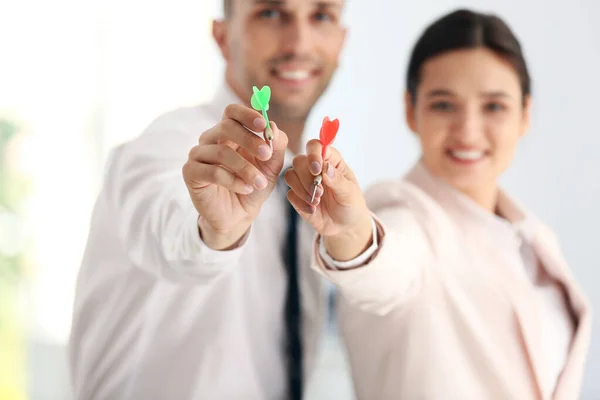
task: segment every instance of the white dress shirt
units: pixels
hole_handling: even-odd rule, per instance
[[[210,104],[176,110],[160,117],[138,138],[117,148],[107,166],[105,180],[93,212],[88,242],[77,283],[72,330],[69,344],[71,372],[76,399],[141,399],[280,400],[286,398],[287,386],[283,309],[286,290],[286,276],[282,253],[285,239],[286,211],[285,187],[278,187],[266,202],[242,246],[232,251],[214,251],[203,244],[198,235],[197,215],[184,184],[181,171],[190,150],[196,144],[201,133],[219,121],[227,104],[241,102],[224,86]],[[299,234],[300,280],[302,299],[305,384],[314,366],[317,343],[325,322],[326,300],[323,281],[309,266],[314,230],[301,221]]]
[[[565,291],[559,283],[548,276],[541,267],[539,260],[528,240],[528,233],[523,224],[514,224],[513,227],[521,244],[522,268],[527,278],[535,288],[541,313],[542,334],[542,346],[546,367],[544,384],[546,388],[546,393],[553,393],[561,373],[565,366],[575,331],[575,326],[572,312],[568,304]]]

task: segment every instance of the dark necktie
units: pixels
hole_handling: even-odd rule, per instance
[[[287,213],[287,229],[285,246],[284,251],[284,259],[287,277],[287,287],[284,312],[284,316],[286,331],[286,345],[288,374],[289,396],[289,400],[301,400],[303,379],[302,361],[303,355],[301,337],[301,301],[299,285],[297,229],[299,216],[286,197],[285,201]],[[283,179],[279,181],[284,184]],[[281,191],[285,193],[286,189]]]

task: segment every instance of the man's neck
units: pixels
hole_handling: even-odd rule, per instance
[[[276,122],[277,126],[280,130],[284,131],[288,137],[288,148],[294,155],[298,154],[303,151],[301,150],[302,142],[302,135],[305,127],[306,119],[286,119],[280,116],[273,116],[272,119]]]

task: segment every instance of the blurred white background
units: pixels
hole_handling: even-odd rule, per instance
[[[11,118],[22,127],[11,157],[17,170],[33,182],[26,206],[25,231],[33,246],[29,253],[30,270],[24,277],[21,303],[27,339],[24,379],[12,393],[14,399],[70,399],[65,347],[69,331],[75,278],[85,243],[91,209],[99,188],[103,164],[111,147],[138,135],[160,112],[208,100],[222,78],[222,62],[210,36],[210,19],[221,14],[220,0],[115,0],[3,0],[0,4],[0,117]],[[600,2],[596,0],[472,0],[468,1],[438,0],[401,1],[383,0],[347,1],[345,20],[350,30],[341,66],[328,93],[316,107],[307,135],[315,137],[323,114],[341,119],[341,130],[336,144],[365,187],[376,179],[400,176],[417,158],[417,143],[404,124],[401,101],[409,49],[428,22],[459,6],[494,12],[506,19],[522,41],[533,79],[535,109],[532,130],[522,143],[515,162],[504,178],[504,185],[558,232],[567,259],[595,308],[600,309],[600,259],[598,254],[600,205],[600,112]],[[320,370],[309,399],[351,399],[351,390],[338,343],[330,338],[326,343]],[[600,323],[596,320],[582,399],[600,399]]]

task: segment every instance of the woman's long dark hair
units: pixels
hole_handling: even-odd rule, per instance
[[[422,66],[428,59],[452,50],[479,48],[486,48],[494,52],[511,64],[519,76],[523,98],[524,100],[531,92],[531,80],[519,41],[505,22],[497,16],[480,13],[464,9],[460,9],[442,17],[429,25],[416,43],[411,55],[406,78],[407,89],[414,105],[416,99],[418,86],[420,82],[420,75]]]

